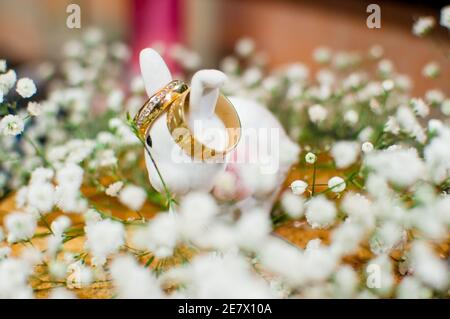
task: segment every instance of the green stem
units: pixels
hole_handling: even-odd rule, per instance
[[[143,146],[149,156],[154,167],[163,186],[164,191],[166,196],[168,209],[170,209],[174,201],[171,194],[157,165],[152,154],[148,148],[146,143],[139,133],[139,131],[136,125],[132,119],[131,118],[129,114],[127,114],[128,124],[131,128],[133,132]]]
[[[42,150],[38,147],[34,141],[25,134],[23,136],[26,141],[33,147],[36,152],[36,153],[43,161],[45,165],[50,167],[53,168],[53,167],[50,162],[46,159],[45,155]]]
[[[41,214],[40,213],[41,219],[41,220],[49,231],[52,233],[50,234],[54,234],[51,228],[46,219],[45,215]]]
[[[166,184],[158,167],[152,155],[145,142],[143,142],[143,144],[147,153],[149,156],[153,165],[154,166],[159,177],[163,186],[165,194],[166,194],[167,204],[168,208],[170,208],[172,203],[172,196]]]
[[[317,167],[316,166],[316,162],[314,162],[313,167],[313,174],[312,189],[311,195],[314,196],[315,192],[315,188],[316,174]]]
[[[364,186],[360,184],[357,180],[351,180],[350,182],[354,184],[354,185],[360,189],[364,189]]]

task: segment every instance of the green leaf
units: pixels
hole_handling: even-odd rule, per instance
[[[8,104],[6,103],[0,103],[0,116],[3,116],[9,114],[8,109]]]

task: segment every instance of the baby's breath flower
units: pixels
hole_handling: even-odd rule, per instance
[[[43,105],[37,102],[32,102],[30,101],[27,106],[27,110],[30,115],[34,116],[38,116],[42,113]]]
[[[291,189],[293,194],[298,195],[299,195],[303,194],[306,190],[308,186],[308,185],[305,181],[301,180],[296,180],[292,182],[290,186]]]
[[[334,55],[333,60],[333,65],[336,69],[343,70],[355,65],[360,61],[360,57],[358,53],[352,52],[338,52]]]
[[[127,185],[120,191],[119,196],[119,201],[126,206],[135,211],[139,211],[141,209],[145,202],[147,195],[145,191],[145,190],[140,187],[133,185]]]
[[[135,76],[131,81],[130,87],[132,92],[136,94],[144,92],[145,88],[145,86],[142,76]]]
[[[447,28],[450,29],[450,5],[447,5],[441,9],[440,22],[440,23],[442,26]]]
[[[395,78],[395,87],[403,91],[408,91],[410,90],[412,86],[412,82],[409,76],[401,74],[397,74]]]
[[[71,163],[68,163],[57,171],[56,176],[56,180],[60,186],[70,189],[75,190],[80,188],[83,180],[83,176],[84,172],[82,168],[79,165]]]
[[[0,132],[4,135],[10,135],[14,136],[18,135],[22,133],[24,129],[24,123],[22,119],[19,116],[15,115],[7,115],[1,119],[0,124]]]
[[[435,19],[431,16],[427,16],[425,17],[421,17],[414,23],[412,31],[414,35],[421,37],[425,36],[426,35],[432,30],[435,25]]]
[[[417,278],[410,276],[405,276],[400,283],[397,289],[396,297],[400,299],[428,299],[432,297],[432,291],[420,282]]]
[[[425,94],[425,98],[428,103],[433,104],[440,104],[445,98],[445,96],[443,92],[437,89],[431,89],[433,90],[428,90]]]
[[[224,72],[228,74],[234,74],[239,68],[239,62],[236,58],[232,56],[227,56],[229,57],[226,57],[222,60],[220,69]]]
[[[13,87],[16,82],[17,78],[16,74],[14,70],[9,70],[9,71],[3,74],[0,74],[0,92],[2,92],[4,96],[5,95],[9,92],[9,90]]]
[[[154,275],[137,262],[135,258],[128,255],[116,257],[111,264],[110,271],[119,298],[130,299],[139,298],[137,299],[148,298],[156,299],[164,296]]]
[[[382,111],[380,102],[377,99],[373,98],[369,100],[369,106],[373,113],[378,114]]]
[[[250,250],[259,248],[265,240],[272,230],[271,222],[267,214],[263,210],[256,208],[249,211],[242,215],[236,225],[237,231],[237,236],[239,244],[242,247]]]
[[[51,278],[58,279],[64,279],[67,271],[67,266],[64,262],[55,260],[51,262],[50,262],[48,266],[48,270],[50,274]]]
[[[252,86],[256,84],[260,81],[262,77],[262,73],[260,69],[256,67],[250,67],[252,68],[248,68],[244,73],[242,79],[244,84],[248,86]]]
[[[306,217],[307,221],[311,226],[313,228],[325,228],[329,226],[334,222],[336,215],[336,209],[334,203],[326,199],[324,195],[320,195],[312,198],[307,204],[306,207]]]
[[[122,188],[123,188],[124,184],[122,181],[118,181],[113,183],[108,186],[105,192],[107,196],[116,197],[119,193]]]
[[[87,42],[86,43],[90,45],[94,45],[102,41],[102,40],[104,36],[103,31],[100,29],[95,27],[91,27],[85,31],[83,35],[83,40]]]
[[[4,299],[8,298],[15,299],[24,299],[33,298],[33,290],[29,287],[28,283],[29,277],[32,272],[32,267],[25,261],[21,259],[17,258],[8,258],[0,263],[0,278],[2,278],[0,285],[0,297]]]
[[[430,247],[424,242],[420,241],[416,241],[411,249],[411,253],[412,257],[413,265],[415,275],[424,283],[439,290],[444,289],[448,284],[448,269],[447,265],[445,261],[438,258]]]
[[[118,160],[113,150],[111,149],[107,149],[100,151],[97,156],[98,166],[101,167],[107,167],[117,165]]]
[[[328,112],[323,106],[319,104],[317,104],[310,106],[308,109],[308,114],[311,121],[311,122],[315,123],[319,123],[325,120],[327,116]]]
[[[378,227],[375,233],[370,240],[369,244],[372,252],[376,254],[380,254],[387,253],[397,244],[398,244],[402,237],[402,229],[398,225],[393,222],[387,222],[382,225]]]
[[[384,76],[386,76],[390,74],[394,71],[394,66],[391,60],[386,59],[382,59],[378,64],[378,71]]]
[[[180,211],[180,219],[181,231],[186,238],[195,238],[201,235],[219,212],[219,208],[216,203],[213,197],[209,194],[201,192],[191,192],[181,199],[179,213]]]
[[[329,63],[331,59],[331,51],[326,47],[318,47],[320,48],[316,48],[313,53],[313,57],[316,62],[323,64]]]
[[[449,116],[450,116],[450,99],[446,99],[442,102],[441,107],[441,111],[444,115]]]
[[[281,203],[282,207],[287,214],[292,218],[296,219],[301,217],[303,214],[304,205],[304,201],[302,197],[299,196],[287,191],[288,192],[284,192],[281,198]]]
[[[334,276],[335,280],[334,288],[336,297],[341,298],[351,298],[354,294],[358,287],[358,281],[359,279],[357,274],[352,267],[347,265],[342,265],[344,266],[340,266]]]
[[[287,66],[285,73],[287,78],[292,82],[301,81],[306,79],[309,75],[309,70],[307,66],[301,63],[293,63]]]
[[[426,136],[422,127],[413,113],[409,107],[401,105],[397,109],[396,118],[398,122],[401,129],[412,137],[413,137],[419,142],[423,144],[426,140]]]
[[[440,68],[438,63],[436,62],[429,62],[423,67],[422,71],[422,75],[429,78],[435,78],[439,76],[440,72]]]
[[[442,130],[437,137],[433,138],[429,144],[425,147],[424,154],[425,160],[431,179],[436,183],[440,183],[444,181],[448,178],[450,170],[450,161],[448,160],[450,157],[450,135],[447,127],[446,130]]]
[[[349,110],[345,112],[344,117],[345,122],[352,126],[356,124],[358,122],[359,118],[359,117],[358,113],[354,110]]]
[[[104,220],[97,222],[88,224],[85,229],[87,239],[85,244],[87,249],[92,253],[94,260],[96,266],[103,266],[105,263],[108,256],[118,251],[119,247],[124,244],[125,236],[125,231],[123,225],[118,222],[110,220]]]
[[[93,274],[90,268],[84,264],[80,261],[76,261],[78,262],[73,263],[68,266],[67,271],[69,274],[66,280],[67,287],[70,289],[86,287],[88,285],[92,283],[93,279]]]
[[[329,70],[327,69],[320,69],[316,74],[316,78],[319,83],[323,85],[331,85],[335,83],[336,79],[335,74]]]
[[[429,114],[429,110],[430,111],[428,106],[422,99],[418,98],[414,98],[411,100],[411,104],[415,113],[419,116],[424,118],[425,117]]]
[[[69,185],[65,186],[58,186],[56,189],[56,204],[59,209],[67,213],[83,213],[88,207],[87,200],[80,196],[79,190],[71,187]]]
[[[124,93],[119,89],[115,89],[110,92],[110,93],[107,100],[107,104],[108,108],[116,112],[119,112],[123,106],[124,102]]]
[[[384,126],[384,132],[388,132],[393,134],[396,135],[400,132],[400,127],[398,122],[396,118],[392,116],[389,116],[387,121]]]
[[[238,55],[242,57],[246,57],[250,56],[253,52],[255,48],[255,44],[253,40],[250,38],[242,38],[236,43],[235,50]]]
[[[24,98],[28,98],[32,96],[36,93],[36,87],[32,79],[26,78],[22,78],[18,80],[16,88],[17,93],[23,97]]]
[[[345,190],[346,186],[345,180],[340,177],[336,176],[335,176],[328,180],[328,188],[333,192],[339,193]]]
[[[374,59],[379,59],[383,56],[384,52],[384,50],[382,46],[378,45],[373,45],[369,50],[369,56]]]
[[[112,44],[111,51],[114,57],[120,60],[127,60],[130,56],[130,51],[127,45],[121,42],[117,42]]]
[[[97,133],[97,140],[100,144],[107,145],[111,145],[114,143],[115,139],[114,135],[112,133],[104,131]]]
[[[0,59],[0,73],[1,73],[5,72],[7,68],[7,64],[6,60],[2,59]]]
[[[435,119],[430,119],[428,123],[428,128],[429,132],[433,133],[437,133],[441,132],[444,127],[444,125],[442,122],[442,121]]]
[[[367,141],[362,144],[361,148],[364,153],[368,153],[372,151],[374,148],[374,147],[372,143]]]
[[[365,156],[365,164],[377,173],[378,175],[383,177],[396,185],[405,187],[413,184],[421,178],[423,178],[425,170],[425,165],[418,155],[416,149],[397,149],[391,149],[380,151],[375,151],[371,152]]]
[[[317,157],[314,153],[310,152],[308,152],[305,156],[305,161],[309,164],[314,164],[316,162],[317,158]]]
[[[166,258],[172,256],[179,237],[179,232],[178,221],[175,216],[165,213],[167,214],[159,214],[152,219],[150,223],[135,234],[133,241],[137,246],[143,249],[150,250],[158,258]]]
[[[392,90],[393,89],[395,84],[393,80],[389,79],[384,81],[383,80],[382,85],[383,89],[388,92]]]
[[[51,229],[55,235],[62,235],[67,228],[70,227],[71,223],[71,219],[64,215],[62,215],[55,219],[51,224]]]
[[[9,243],[13,243],[30,239],[34,235],[37,225],[35,218],[31,214],[20,212],[13,212],[5,217],[5,226],[8,232],[8,236],[7,239]]]
[[[50,62],[43,62],[39,64],[36,69],[36,73],[39,78],[47,80],[51,78],[54,75],[55,71],[55,65]]]
[[[51,183],[45,182],[38,182],[30,185],[28,190],[27,197],[27,201],[30,206],[36,209],[43,214],[47,213],[51,211],[55,203],[55,187]]]
[[[336,164],[336,167],[341,169],[346,168],[353,164],[357,159],[360,152],[360,148],[359,143],[351,141],[339,141],[334,144],[331,149],[331,154]]]
[[[30,247],[24,249],[21,254],[21,259],[28,263],[31,266],[35,266],[43,262],[43,257],[44,257],[42,253],[38,248],[34,247]]]
[[[98,222],[102,220],[102,216],[96,210],[92,209],[88,209],[83,215],[86,224],[94,223]]]

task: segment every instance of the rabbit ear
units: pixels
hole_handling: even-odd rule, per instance
[[[141,50],[140,57],[140,66],[147,94],[150,97],[173,79],[169,70],[169,69],[163,59],[155,50],[148,48]]]
[[[202,117],[209,117],[213,115],[219,94],[219,90],[224,84],[228,77],[223,72],[216,70],[200,70],[193,75],[191,82],[190,105],[191,114],[195,115],[199,115]]]

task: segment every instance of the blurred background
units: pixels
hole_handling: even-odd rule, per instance
[[[301,61],[314,70],[312,55],[314,48],[324,45],[334,50],[367,51],[374,43],[384,47],[386,57],[393,60],[399,72],[408,74],[414,82],[413,94],[422,94],[430,88],[438,88],[446,94],[450,93],[449,59],[445,58],[442,49],[450,46],[448,32],[439,27],[429,40],[416,37],[411,33],[412,24],[419,16],[432,15],[439,20],[439,9],[446,5],[446,1],[377,1],[381,8],[381,29],[370,29],[366,26],[367,6],[370,2],[353,0],[342,1],[320,0],[110,0],[81,0],[77,1],[51,0],[0,0],[0,57],[8,59],[10,66],[19,67],[24,64],[61,58],[61,45],[90,26],[100,27],[109,38],[122,40],[132,47],[132,57],[129,72],[138,72],[137,59],[140,49],[159,43],[169,44],[181,42],[201,54],[203,67],[217,67],[219,60],[233,50],[236,40],[242,37],[252,37],[259,48],[267,54],[269,68],[292,62]],[[74,2],[81,7],[81,29],[70,29],[66,27],[66,7]],[[442,67],[443,75],[433,81],[425,81],[421,74],[423,66],[430,61],[437,61]]]

